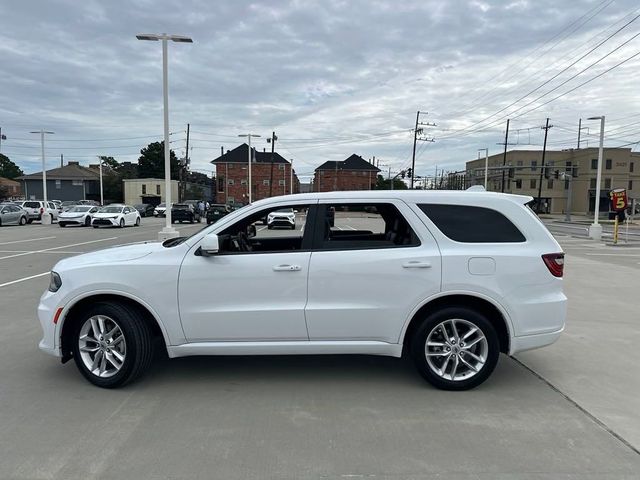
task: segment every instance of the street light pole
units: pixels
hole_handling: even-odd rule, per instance
[[[248,199],[248,203],[251,204],[252,202],[252,163],[251,140],[252,137],[261,137],[261,135],[249,133],[245,134],[238,135],[238,137],[246,137],[248,140]]]
[[[598,116],[594,117],[589,117],[588,120],[600,120],[601,123],[600,128],[600,140],[598,156],[596,185],[594,221],[589,227],[589,236],[595,240],[600,240],[602,235],[602,225],[599,224],[599,216],[601,181],[602,170],[603,150],[605,120],[605,116]]]
[[[48,210],[47,186],[45,160],[45,148],[44,143],[45,134],[54,134],[54,132],[48,131],[42,129],[39,131],[33,131],[29,133],[36,134],[40,134],[41,140],[41,148],[42,168],[43,190],[43,195],[44,207],[43,211],[41,215],[41,224],[51,224],[52,220]]]
[[[484,186],[485,190],[487,190],[488,180],[488,148],[484,148],[482,149],[478,149],[478,152],[484,151],[485,153],[485,165],[484,182]]]
[[[158,235],[161,241],[171,238],[175,238],[179,235],[178,231],[173,228],[171,217],[171,181],[170,158],[169,130],[168,91],[168,39],[174,42],[187,43],[193,43],[192,39],[185,36],[163,34],[141,34],[136,36],[137,40],[158,41],[162,41],[163,81],[163,106],[164,128],[165,191],[165,201],[166,205],[165,216],[165,227]]]
[[[101,157],[97,157],[99,158],[99,170],[100,190],[100,205],[104,207],[103,188],[103,181],[102,164],[103,160]]]

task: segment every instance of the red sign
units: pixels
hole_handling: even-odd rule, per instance
[[[628,205],[627,193],[625,189],[615,189],[610,192],[611,204],[611,209],[615,211],[621,211],[626,209]]]

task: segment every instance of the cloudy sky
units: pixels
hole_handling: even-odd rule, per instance
[[[418,143],[416,174],[433,174],[434,168],[460,169],[483,147],[496,154],[502,147],[506,119],[511,117],[511,148],[541,148],[544,118],[551,117],[550,148],[575,147],[578,118],[606,114],[607,146],[640,142],[640,6],[636,0],[390,1],[303,0],[254,2],[125,0],[2,0],[2,28],[0,32],[0,126],[6,137],[1,150],[28,172],[39,170],[39,136],[28,132],[42,128],[56,132],[47,138],[48,169],[59,164],[59,156],[87,164],[100,155],[111,155],[120,161],[136,160],[142,147],[162,136],[161,45],[135,40],[137,32],[164,32],[191,36],[195,43],[169,45],[170,115],[172,147],[180,157],[185,154],[186,124],[191,123],[190,154],[194,170],[212,173],[210,162],[224,149],[237,147],[239,133],[253,132],[264,137],[254,141],[261,150],[273,130],[278,136],[277,151],[291,160],[303,180],[309,178],[315,167],[327,160],[342,160],[354,152],[368,159],[374,156],[395,171],[409,166],[416,110],[424,111],[420,121],[437,125],[424,127],[424,136],[436,141]],[[587,122],[583,137],[590,147],[597,144],[598,122]]]

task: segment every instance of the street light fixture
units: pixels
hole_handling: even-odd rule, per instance
[[[261,137],[261,135],[248,133],[249,134],[241,134],[237,137],[246,137],[248,140],[248,193],[248,203],[251,204],[252,202],[252,163],[251,140],[252,137]]]
[[[161,241],[178,236],[178,231],[173,228],[171,217],[171,186],[170,163],[169,128],[168,95],[168,40],[180,43],[193,43],[193,40],[189,37],[177,35],[170,35],[163,33],[161,34],[142,34],[136,35],[137,40],[154,41],[162,41],[163,75],[163,93],[164,133],[165,184],[165,201],[166,205],[165,216],[165,227],[158,235]]]
[[[601,123],[600,128],[600,140],[598,156],[596,185],[595,202],[594,222],[589,227],[589,236],[595,240],[600,240],[602,235],[602,225],[599,224],[599,215],[601,183],[603,152],[605,120],[605,116],[595,116],[593,117],[589,117],[588,120],[600,120]]]
[[[41,214],[41,223],[43,225],[52,223],[51,217],[48,211],[48,206],[46,178],[45,157],[45,153],[44,142],[45,134],[54,134],[54,132],[48,131],[42,129],[39,131],[33,131],[29,133],[36,134],[40,134],[41,140],[42,171],[43,187],[43,194],[44,208]]]
[[[485,153],[485,169],[484,182],[484,186],[485,190],[487,190],[488,180],[488,148],[481,148],[483,149],[478,149],[478,152],[484,151]]]

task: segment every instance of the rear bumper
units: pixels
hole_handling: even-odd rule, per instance
[[[551,332],[539,334],[516,337],[512,337],[511,341],[509,354],[512,355],[516,353],[539,348],[547,346],[555,342],[560,336],[564,330],[564,325],[561,329]]]

